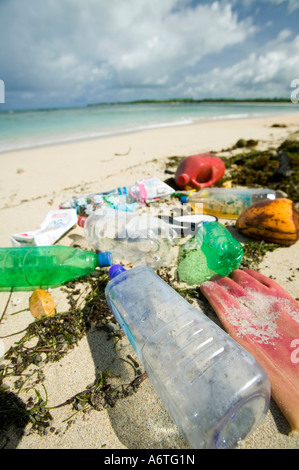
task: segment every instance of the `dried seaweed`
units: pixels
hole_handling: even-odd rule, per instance
[[[258,241],[252,241],[250,240],[243,244],[243,249],[244,253],[242,261],[239,267],[241,269],[249,269],[258,270],[258,267],[267,253],[273,251],[281,246],[277,244],[265,242],[264,240]]]
[[[91,290],[79,304],[77,282],[68,283],[63,290],[67,292],[71,310],[51,316],[40,319],[33,322],[25,329],[23,337],[10,348],[5,355],[5,361],[0,367],[0,414],[2,425],[0,430],[6,430],[10,426],[18,427],[31,423],[30,432],[37,432],[42,435],[53,431],[51,409],[71,404],[75,414],[79,411],[98,410],[114,406],[117,400],[136,392],[140,384],[146,375],[131,356],[126,362],[130,363],[134,371],[134,379],[128,384],[113,385],[114,377],[107,371],[100,371],[94,383],[61,404],[48,408],[47,403],[47,398],[42,398],[41,392],[37,389],[43,388],[45,394],[43,366],[50,362],[56,362],[62,359],[70,350],[74,348],[93,325],[107,333],[107,339],[113,339],[115,345],[124,334],[107,305],[103,294],[109,277],[105,274],[99,278],[85,277]],[[18,394],[22,391],[28,392],[34,391],[26,403],[19,404]],[[8,388],[4,380],[9,377],[14,380],[14,392]],[[34,346],[28,346],[35,341]]]
[[[227,157],[220,157],[225,161],[226,172],[222,180],[216,186],[222,186],[226,181],[230,180],[233,186],[260,187],[264,187],[283,192],[287,194],[288,198],[292,199],[295,203],[299,203],[299,142],[294,140],[285,140],[279,147],[262,151],[257,149]],[[280,171],[282,163],[282,159],[288,156],[288,167],[284,173]]]

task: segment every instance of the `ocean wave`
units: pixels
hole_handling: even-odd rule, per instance
[[[89,140],[106,137],[125,134],[154,129],[179,126],[188,125],[192,124],[194,121],[192,118],[168,122],[162,122],[138,125],[133,127],[125,128],[110,129],[105,131],[81,133],[77,132],[78,133],[59,136],[60,135],[54,135],[49,138],[45,137],[20,140],[18,142],[14,141],[0,142],[0,153],[12,151],[22,150],[39,147],[46,146],[63,144],[85,140]]]
[[[278,111],[277,106],[258,107],[251,105],[235,107],[230,105],[218,107],[204,107],[200,106],[181,107],[173,112],[173,106],[168,106],[163,110],[164,116],[161,115],[161,107],[158,111],[154,108],[149,108],[150,114],[140,116],[140,108],[136,108],[136,114],[131,113],[129,117],[133,121],[129,124],[127,120],[127,113],[123,114],[124,108],[108,107],[104,113],[102,108],[96,113],[92,112],[92,115],[84,109],[74,110],[53,110],[44,112],[42,121],[35,111],[17,113],[16,117],[12,114],[8,119],[3,113],[0,117],[2,121],[2,130],[0,124],[0,153],[53,145],[65,144],[78,141],[95,139],[143,131],[208,122],[266,117],[282,114],[288,114],[299,110],[281,105]],[[66,123],[68,128],[63,133],[60,124],[62,115],[62,122]],[[99,130],[95,129],[95,125],[99,126]],[[30,119],[27,118],[30,112]],[[51,130],[52,134],[48,135]]]
[[[253,116],[249,113],[240,113],[236,114],[228,114],[224,115],[214,116],[209,119],[214,120],[239,119],[244,119],[252,117]]]

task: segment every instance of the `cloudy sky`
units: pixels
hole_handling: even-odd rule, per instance
[[[161,99],[191,97],[195,99],[227,97],[232,98],[277,97],[289,97],[291,92],[291,81],[299,77],[299,0],[222,0],[216,1],[188,0],[0,0],[0,77],[5,83],[5,103],[0,105],[0,109],[37,108],[84,105],[88,103],[122,101],[141,99]]]

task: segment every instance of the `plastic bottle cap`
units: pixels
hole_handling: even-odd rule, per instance
[[[178,176],[177,176],[176,180],[177,184],[181,186],[185,186],[189,181],[190,178],[189,177],[187,174],[184,173],[182,174]]]
[[[98,254],[98,261],[100,266],[103,267],[111,266],[113,264],[113,260],[112,253],[110,252],[102,252]]]
[[[108,272],[110,279],[112,279],[120,274],[126,270],[122,265],[116,264],[112,266],[111,267]]]
[[[78,222],[77,222],[80,227],[84,227],[87,217],[79,217],[78,220]]]
[[[188,201],[188,196],[182,196],[180,200],[181,202],[181,204],[186,204]]]

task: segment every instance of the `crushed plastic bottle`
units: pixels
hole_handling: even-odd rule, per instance
[[[137,215],[111,209],[107,207],[103,207],[91,214],[84,220],[83,218],[78,220],[79,224],[84,226],[84,231],[87,242],[93,249],[101,251],[108,251],[112,253],[114,262],[132,263],[134,265],[147,264],[157,269],[163,266],[167,266],[172,262],[173,258],[172,247],[177,239],[177,235],[174,229],[162,220],[156,217],[152,217],[145,215]]]
[[[250,205],[263,199],[274,199],[279,197],[279,193],[273,190],[266,188],[207,188],[200,191],[194,192],[187,195],[182,195],[181,200],[182,204],[190,203],[192,208],[197,212],[213,215],[219,218],[237,219],[242,212]]]
[[[229,231],[221,224],[217,221],[213,222],[207,222],[202,225],[195,236],[197,241],[207,260],[207,264],[210,269],[223,276],[227,276],[232,271],[238,268],[242,260],[244,252],[241,243],[231,235]]]
[[[139,266],[127,271],[121,266],[112,266],[109,271],[111,279],[105,290],[107,302],[116,319],[120,324],[140,359],[156,392],[191,448],[202,449],[232,448],[237,446],[240,440],[245,439],[261,422],[265,416],[269,406],[270,394],[270,384],[267,374],[253,356],[244,349],[200,310],[196,309],[164,281],[148,266]]]
[[[98,266],[103,267],[112,265],[113,261],[111,253],[99,253],[98,255],[91,251],[78,249],[73,247],[58,245],[54,245],[56,246],[0,248],[0,291],[8,291],[12,289],[16,291],[27,290],[32,290],[36,288],[43,288],[56,287],[70,281],[91,273]]]
[[[226,276],[233,270],[238,268],[242,260],[244,252],[241,243],[233,237],[225,227],[217,221],[211,222],[204,222],[197,232],[195,236],[180,246],[179,250],[178,269],[177,267],[178,275],[180,280],[189,284],[200,284],[205,281],[210,279],[213,275],[218,274],[222,276]]]

